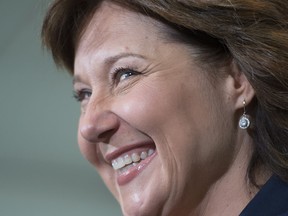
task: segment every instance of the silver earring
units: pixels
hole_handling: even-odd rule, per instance
[[[244,99],[243,104],[244,108],[244,112],[242,116],[240,118],[239,122],[239,126],[241,129],[245,129],[249,128],[250,124],[250,120],[248,115],[246,115],[246,102]]]

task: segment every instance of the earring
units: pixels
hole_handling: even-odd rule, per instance
[[[246,115],[246,101],[244,100],[243,102],[244,112],[242,116],[240,118],[239,122],[239,126],[241,129],[245,129],[249,128],[250,124],[250,120],[248,115]]]

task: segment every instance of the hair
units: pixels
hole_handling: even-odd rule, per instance
[[[153,18],[171,27],[170,37],[179,42],[195,45],[201,50],[200,58],[203,62],[216,65],[220,63],[227,64],[233,60],[245,75],[255,91],[255,103],[253,103],[253,114],[254,128],[251,135],[254,142],[254,151],[247,172],[248,178],[255,186],[259,186],[255,180],[255,174],[259,165],[263,165],[283,180],[288,182],[288,75],[288,0],[282,0],[164,0],[108,0],[131,10]],[[75,52],[82,33],[92,16],[103,0],[56,0],[51,6],[46,15],[42,29],[42,36],[43,44],[51,51],[57,65],[65,67],[73,75]]]

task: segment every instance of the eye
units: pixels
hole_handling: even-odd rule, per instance
[[[141,74],[141,73],[134,70],[135,69],[127,68],[118,68],[114,70],[113,76],[113,80],[117,83],[118,83],[131,77],[137,75]]]
[[[76,101],[81,102],[90,98],[92,93],[91,90],[87,89],[81,89],[83,90],[76,91],[75,90],[73,95],[76,100]]]

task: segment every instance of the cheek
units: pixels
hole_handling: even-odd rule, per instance
[[[149,86],[142,83],[134,87],[130,92],[123,96],[118,98],[115,102],[113,108],[116,113],[123,119],[128,122],[131,126],[149,135],[155,134],[155,125],[160,125],[164,126],[164,124],[175,111],[180,101],[177,101],[177,97],[178,99],[180,94],[168,88],[161,90],[161,86],[157,83],[150,82]]]
[[[184,162],[189,157],[188,161],[191,161],[192,154],[195,159],[202,154],[204,161],[205,155],[209,158],[217,151],[225,147],[226,143],[221,144],[216,140],[226,139],[223,134],[227,133],[226,129],[228,130],[230,126],[227,123],[221,102],[221,94],[220,90],[208,92],[207,87],[209,83],[201,85],[191,81],[189,86],[181,85],[173,86],[173,83],[167,83],[163,88],[158,84],[148,86],[139,86],[124,96],[116,104],[119,115],[135,128],[151,137],[156,143],[161,150],[160,154],[173,160],[173,156],[177,161],[180,157]],[[150,86],[157,86],[157,88]]]
[[[115,107],[117,107],[117,114],[134,128],[147,135],[154,141],[158,150],[159,156],[162,162],[161,166],[170,180],[172,173],[177,172],[176,168],[177,166],[177,160],[185,156],[188,145],[198,139],[198,134],[194,131],[199,131],[200,126],[202,125],[193,123],[199,121],[199,110],[203,110],[197,105],[193,106],[193,101],[199,99],[179,85],[173,87],[173,83],[162,85],[153,82],[154,85],[145,86],[143,85],[135,87],[131,92],[124,96],[115,103]],[[195,134],[194,138],[191,134]],[[151,86],[158,86],[156,88]]]

